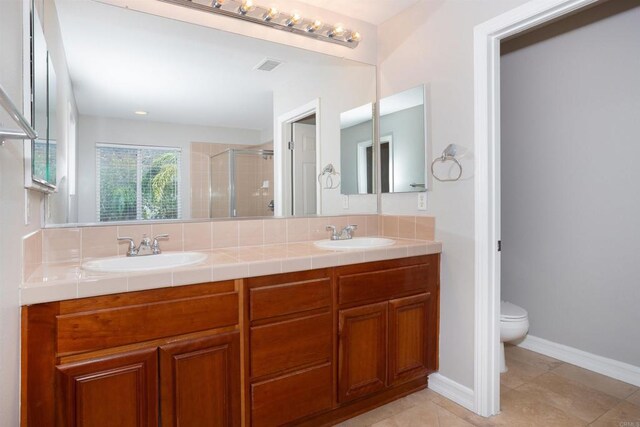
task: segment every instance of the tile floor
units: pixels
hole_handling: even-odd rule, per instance
[[[452,427],[475,426],[539,426],[548,427],[583,426],[640,427],[640,388],[515,346],[507,346],[506,353],[508,372],[501,376],[501,414],[490,418],[482,418],[428,389],[413,394],[339,424],[340,427],[411,427],[434,426]]]

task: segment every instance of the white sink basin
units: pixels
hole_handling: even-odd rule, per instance
[[[393,245],[395,241],[387,238],[373,237],[364,237],[360,238],[354,238],[346,240],[322,240],[314,242],[316,246],[324,249],[339,250],[364,249],[382,247]]]
[[[98,259],[85,262],[82,266],[85,270],[97,272],[141,272],[175,268],[196,264],[204,261],[207,257],[205,253],[189,252],[175,252],[171,253],[164,253],[156,255],[127,257],[124,256],[118,257]]]

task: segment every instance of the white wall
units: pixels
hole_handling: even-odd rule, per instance
[[[439,154],[448,144],[455,143],[473,150],[473,27],[487,20],[522,4],[524,0],[423,0],[379,27],[379,96],[383,97],[425,83],[427,91],[427,134],[431,156]],[[417,194],[392,194],[382,196],[382,213],[435,215],[436,219],[436,238],[443,242],[441,274],[440,374],[472,389],[474,378],[474,194],[472,156],[467,156],[463,162],[465,174],[462,180],[454,183],[440,183],[434,180],[429,196],[427,211],[417,211]]]
[[[340,153],[340,113],[374,101],[376,90],[376,76],[375,67],[350,61],[345,61],[339,65],[323,65],[315,68],[315,75],[305,74],[294,80],[289,81],[274,90],[274,116],[276,120],[274,129],[278,127],[276,118],[307,104],[316,99],[320,99],[320,113],[318,119],[320,130],[320,168],[332,163],[337,169],[341,168]],[[349,209],[342,209],[340,188],[322,190],[322,215],[338,215],[346,213],[375,213],[377,209],[377,195],[349,195]],[[275,189],[283,188],[282,176],[285,172],[283,158],[284,148],[281,141],[275,141],[275,170],[280,172],[275,174]]]
[[[41,197],[38,193],[30,194],[31,210],[30,226],[24,226],[24,204],[23,141],[12,140],[7,142],[0,149],[0,387],[0,424],[8,426],[19,426],[20,319],[19,296],[19,286],[22,280],[21,237],[40,227]],[[18,107],[22,107],[23,91],[23,12],[24,2],[20,0],[2,0],[0,4],[0,83]],[[16,126],[0,108],[0,126],[16,129]]]
[[[341,169],[341,190],[342,194],[358,194],[358,168],[356,167],[358,160],[358,144],[364,142],[372,142],[374,130],[372,120],[369,120],[356,125],[341,129],[340,141]]]
[[[102,118],[91,116],[80,116],[79,120],[78,183],[78,198],[79,214],[78,221],[82,223],[90,223],[97,222],[96,209],[96,143],[107,143],[162,146],[178,147],[182,149],[182,163],[181,186],[183,219],[190,219],[190,176],[189,172],[190,156],[190,142],[199,142],[248,145],[261,143],[261,132],[257,130],[199,126],[152,122],[144,120],[129,120]]]
[[[640,367],[640,312],[638,308],[640,268],[640,143],[640,2],[607,2],[513,41],[528,45],[503,56],[501,60],[502,267],[502,297],[523,307],[529,312],[531,335]],[[606,15],[630,4],[636,6],[613,16]]]

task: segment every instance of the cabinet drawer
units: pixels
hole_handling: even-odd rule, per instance
[[[302,312],[331,306],[331,280],[327,277],[288,283],[284,283],[250,289],[249,293],[250,303],[250,316],[251,320],[256,320]]]
[[[319,412],[331,409],[332,405],[332,374],[333,370],[331,364],[327,364],[298,372],[271,380],[251,385],[252,426],[279,426]]]
[[[338,296],[340,305],[364,301],[372,301],[390,299],[416,292],[422,292],[437,285],[436,263],[425,262],[420,264],[400,266],[394,266],[390,263],[381,263],[382,269],[371,271],[343,271],[338,272]]]
[[[225,293],[178,299],[166,301],[101,309],[57,316],[56,323],[58,333],[57,340],[58,356],[142,342],[155,339],[238,324],[238,292]]]
[[[251,377],[257,377],[272,374],[298,367],[308,366],[313,363],[322,363],[331,361],[332,341],[332,316],[328,311],[327,313],[251,328],[250,336],[251,354]]]

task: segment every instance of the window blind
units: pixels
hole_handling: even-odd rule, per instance
[[[180,148],[106,144],[96,144],[96,197],[98,222],[117,221],[173,219],[181,219],[180,184],[181,152]]]

